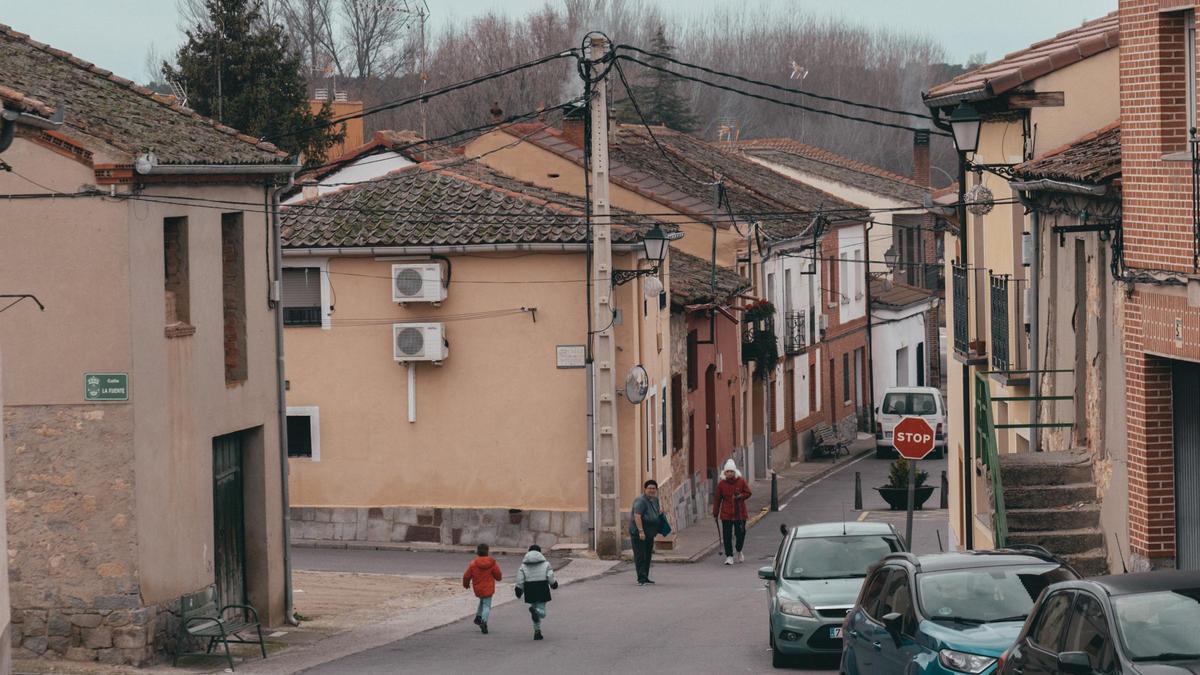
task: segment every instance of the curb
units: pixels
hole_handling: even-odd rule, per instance
[[[780,502],[785,502],[806,486],[824,478],[873,452],[874,448],[868,448],[848,456],[845,461],[833,464],[824,470],[807,478],[785,493],[779,496]],[[710,554],[721,545],[720,540],[716,540],[688,558],[661,559],[657,561],[670,564],[691,564],[697,562]],[[753,527],[770,513],[768,505],[752,516],[747,522],[746,529],[748,530]]]

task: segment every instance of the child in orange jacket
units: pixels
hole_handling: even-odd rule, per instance
[[[462,578],[464,588],[470,588],[473,584],[475,596],[479,599],[476,615],[474,621],[479,626],[483,635],[488,633],[488,620],[495,591],[495,582],[500,581],[502,577],[500,568],[497,562],[489,556],[489,546],[485,544],[479,544],[476,549],[477,556],[468,567]]]

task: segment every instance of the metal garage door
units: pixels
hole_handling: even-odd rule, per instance
[[[1200,570],[1200,491],[1194,488],[1200,484],[1200,415],[1196,414],[1197,401],[1200,401],[1200,364],[1176,362],[1173,368],[1173,414],[1177,555],[1177,565],[1180,569]]]

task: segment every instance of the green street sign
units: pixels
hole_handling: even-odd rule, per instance
[[[129,401],[128,374],[124,373],[85,373],[84,382],[85,401]]]

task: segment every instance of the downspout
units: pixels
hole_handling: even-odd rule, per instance
[[[867,318],[866,333],[867,341],[866,368],[867,366],[869,400],[868,401],[868,433],[875,433],[875,393],[873,371],[873,329],[874,319],[872,311],[872,304],[870,284],[870,272],[869,251],[870,233],[874,224],[874,220],[868,220],[865,229],[864,254],[864,276]]]
[[[274,257],[273,266],[274,282],[269,292],[274,307],[277,381],[279,448],[283,542],[285,622],[292,626],[298,626],[299,622],[295,616],[293,598],[290,526],[289,463],[287,451],[287,420],[283,325],[283,316],[281,303],[282,285],[282,250],[279,208],[279,195],[294,186],[294,171],[289,173],[286,184],[270,189],[271,226],[271,238]]]
[[[1031,234],[1033,241],[1032,259],[1030,263],[1031,305],[1030,345],[1031,365],[1033,380],[1031,423],[1029,431],[1031,445],[1034,452],[1041,452],[1040,439],[1040,429],[1037,425],[1040,418],[1040,403],[1041,381],[1039,344],[1040,304],[1040,257],[1041,253],[1040,232],[1040,215],[1038,209],[1031,209]]]

